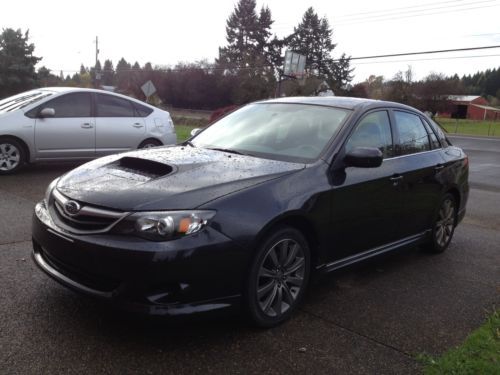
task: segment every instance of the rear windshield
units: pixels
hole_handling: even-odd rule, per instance
[[[23,108],[29,105],[49,96],[53,95],[53,92],[45,91],[30,91],[26,92],[0,100],[0,113],[8,112]]]

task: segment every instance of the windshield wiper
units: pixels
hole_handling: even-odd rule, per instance
[[[208,149],[218,151],[230,153],[241,155],[250,155],[233,149],[219,148],[206,148]]]
[[[187,140],[181,144],[184,145],[188,145],[194,148],[196,147],[191,141]]]

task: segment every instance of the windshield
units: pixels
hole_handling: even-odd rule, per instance
[[[279,103],[252,104],[230,114],[212,125],[191,140],[192,144],[197,147],[210,148],[232,151],[250,155],[278,160],[307,163],[316,160],[350,112],[349,110],[315,105]]]
[[[53,92],[45,91],[40,91],[35,90],[26,92],[0,100],[0,113],[8,112],[26,107],[28,105],[38,101],[44,98],[53,94]]]

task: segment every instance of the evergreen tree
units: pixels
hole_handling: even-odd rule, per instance
[[[226,76],[231,75],[237,77],[238,85],[232,89],[232,99],[238,104],[270,96],[274,92],[275,74],[272,64],[276,59],[276,50],[275,45],[270,43],[271,32],[270,30],[273,22],[271,13],[268,7],[262,7],[259,14],[257,14],[255,0],[239,0],[226,23],[226,35],[227,45],[219,49],[219,58],[216,65],[224,70]]]
[[[119,90],[124,91],[128,89],[130,83],[131,67],[130,63],[129,63],[122,57],[117,64],[116,69],[116,84]]]
[[[33,43],[29,43],[29,30],[23,34],[20,29],[16,30],[9,28],[3,30],[0,36],[0,98],[30,89],[36,86],[36,78],[35,65],[42,59],[33,55],[35,47]]]
[[[105,85],[114,85],[115,75],[113,64],[111,60],[107,59],[108,60],[105,60],[102,77],[102,84]]]
[[[332,40],[332,36],[333,32],[327,19],[319,17],[311,6],[304,14],[301,21],[298,26],[294,28],[294,33],[288,37],[288,47],[292,50],[306,56],[306,73],[310,76],[315,76],[326,80],[332,88],[340,89],[352,80],[350,65],[350,59],[343,54],[339,60],[334,60],[331,55],[336,46]]]

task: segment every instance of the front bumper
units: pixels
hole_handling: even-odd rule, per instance
[[[63,285],[78,292],[102,299],[129,310],[155,315],[181,315],[212,310],[217,310],[239,306],[241,294],[246,272],[247,252],[227,237],[209,226],[199,233],[176,240],[163,242],[153,242],[134,237],[103,234],[77,235],[66,232],[54,224],[44,203],[40,202],[36,206],[33,218],[33,260],[48,275]]]

